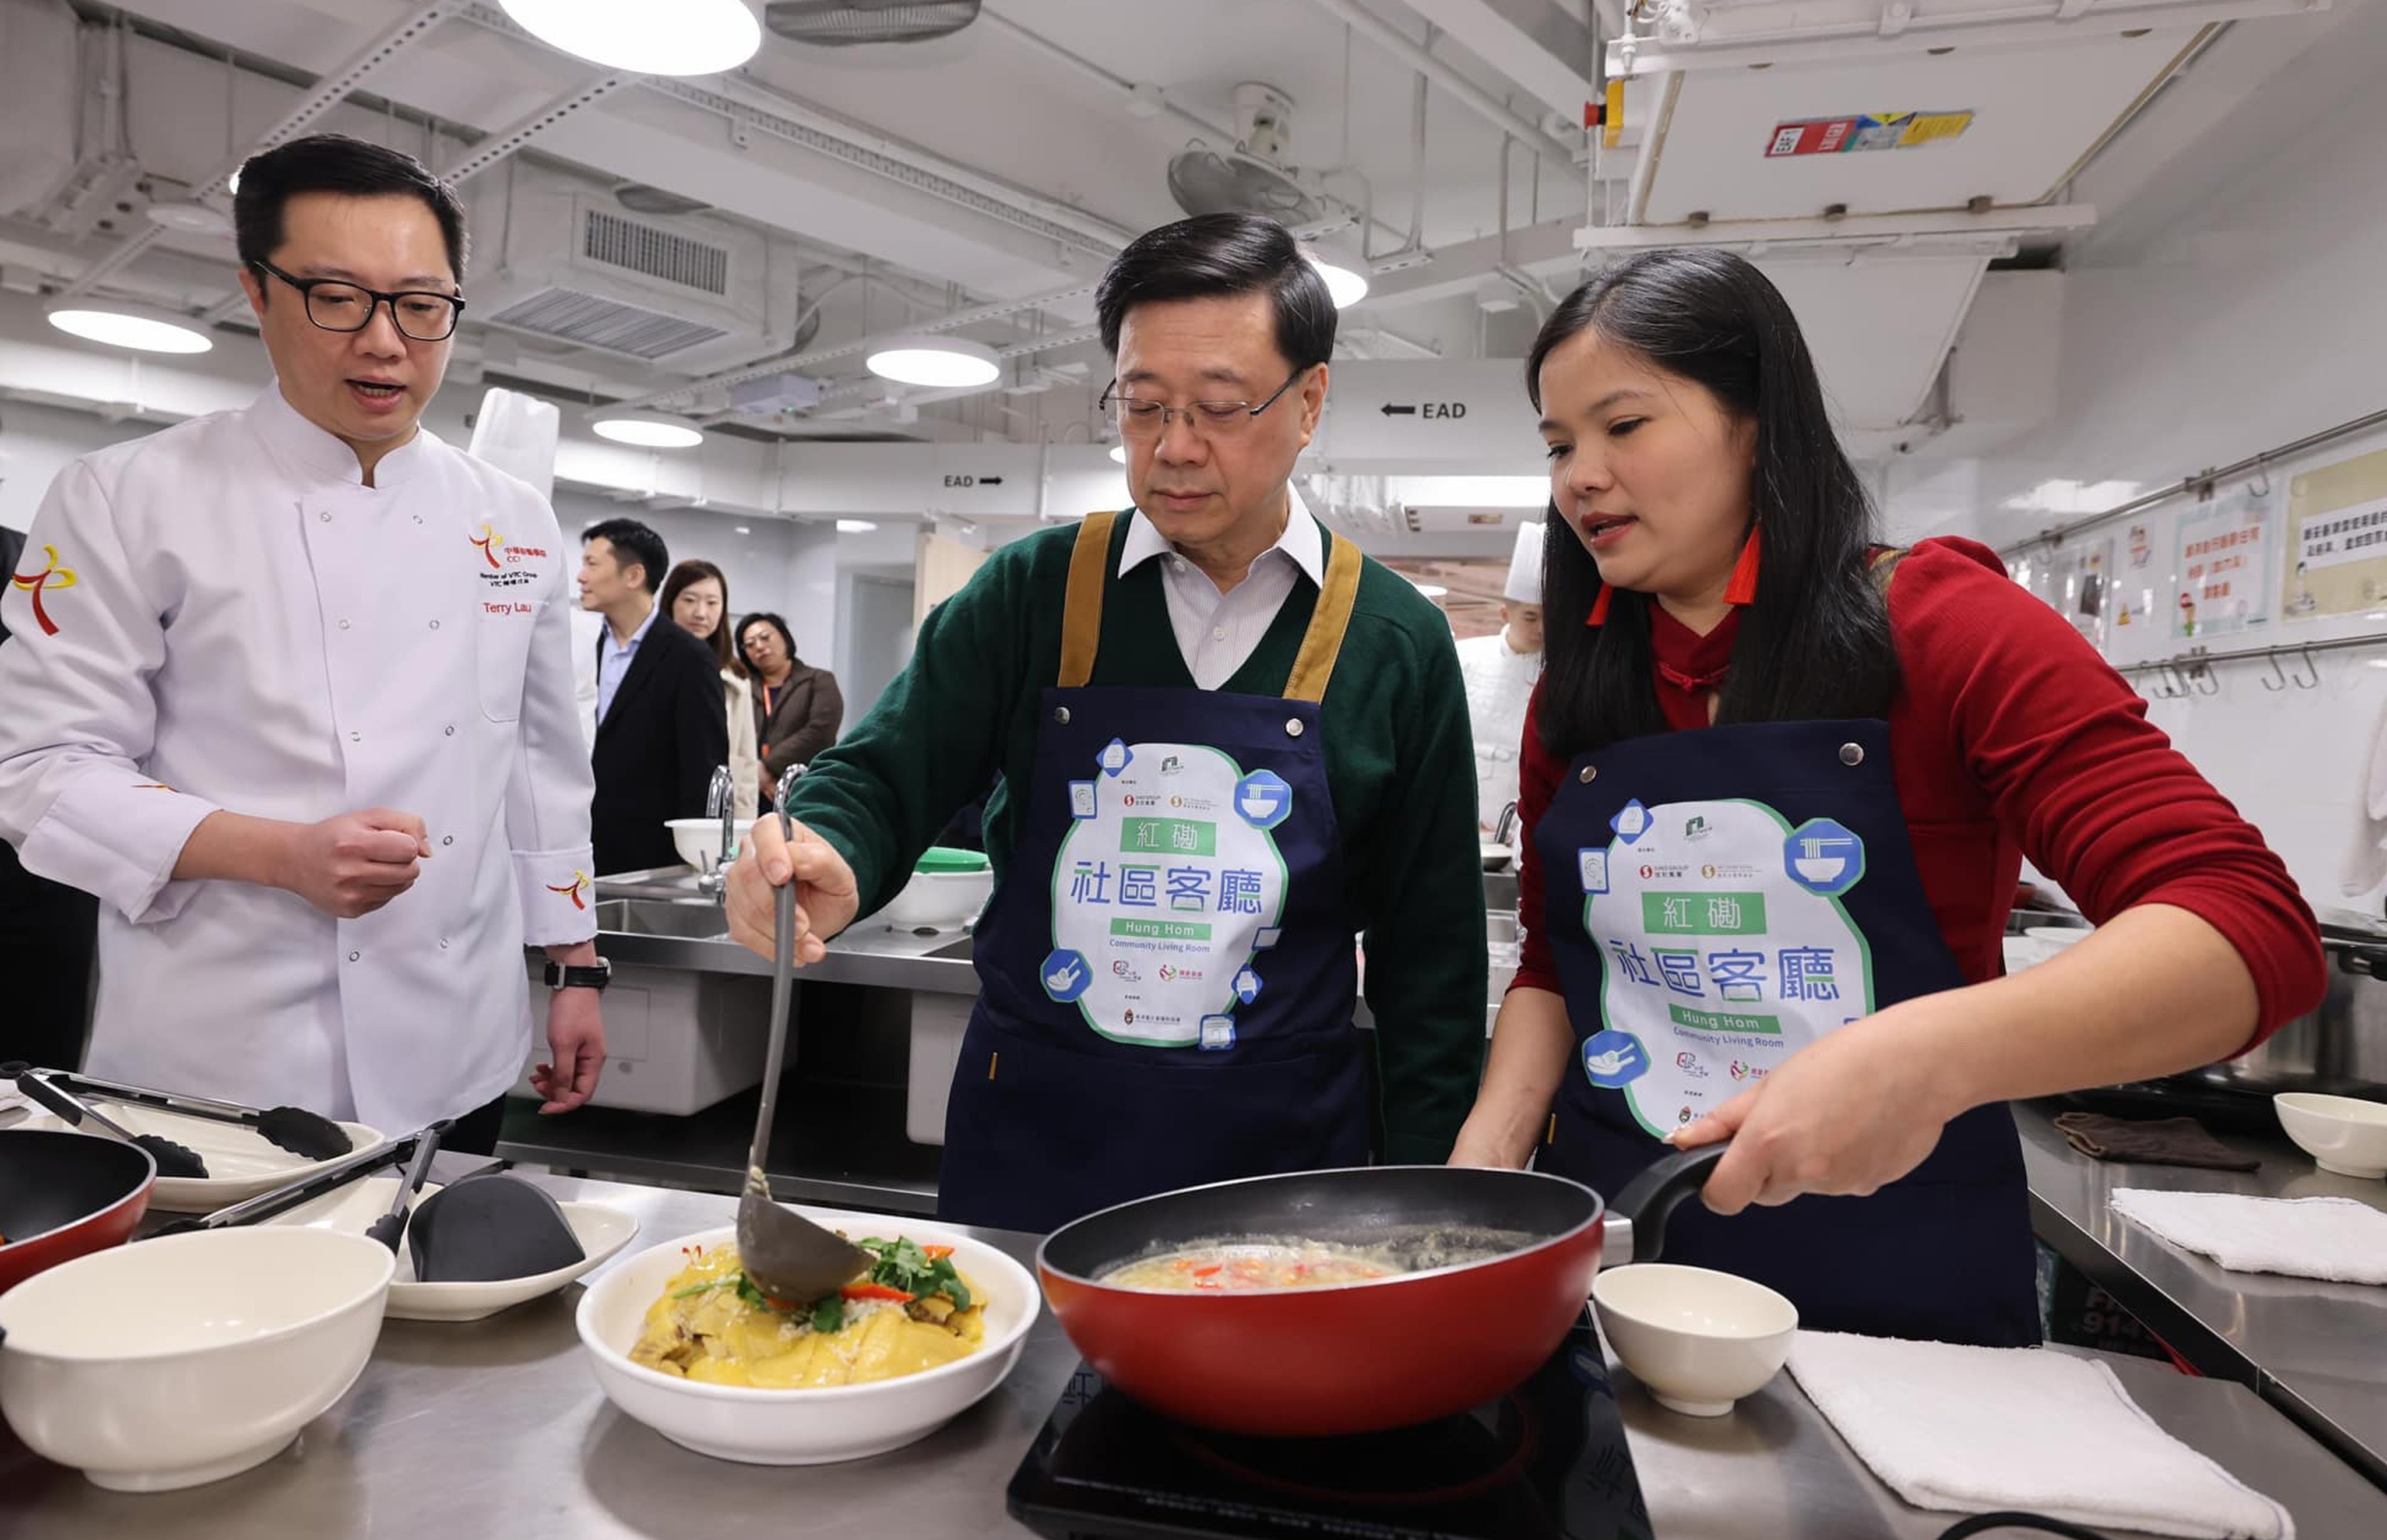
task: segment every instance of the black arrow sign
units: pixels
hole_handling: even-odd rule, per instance
[[[1004,477],[999,476],[979,476],[978,480],[978,485],[984,486],[1002,485]]]
[[[1416,415],[1418,409],[1413,405],[1398,405],[1387,403],[1380,408],[1382,415]]]

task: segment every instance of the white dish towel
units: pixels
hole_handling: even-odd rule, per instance
[[[2320,1196],[2290,1200],[2226,1193],[2118,1189],[2112,1194],[2111,1209],[2172,1244],[2209,1256],[2226,1269],[2238,1271],[2267,1272],[2351,1283],[2387,1284],[2387,1213],[2354,1199]]]
[[[2294,1523],[2287,1510],[2159,1428],[2134,1404],[2104,1364],[2046,1349],[1990,1348],[1801,1331],[1787,1364],[1804,1392],[1873,1471],[1905,1500],[1920,1508],[1963,1513],[2022,1509],[2085,1524],[2205,1540],[2293,1540]]]

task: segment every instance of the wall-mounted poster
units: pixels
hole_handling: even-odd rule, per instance
[[[2105,648],[2112,593],[2115,547],[2111,536],[2062,546],[2044,557],[2050,570],[2046,589],[2039,590],[2101,653]]]
[[[2261,486],[2240,486],[2218,491],[2208,500],[2183,509],[2178,520],[2177,590],[2172,631],[2176,637],[2204,637],[2262,626],[2270,621],[2269,564],[2276,499],[2267,479]]]
[[[2379,451],[2296,476],[2291,483],[2285,557],[2282,565],[2280,613],[2287,620],[2306,620],[2387,608],[2387,451]]]

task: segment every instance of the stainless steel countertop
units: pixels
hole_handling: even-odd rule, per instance
[[[2223,1143],[2263,1161],[2253,1173],[2095,1161],[2072,1150],[2051,1121],[2056,1109],[2038,1103],[2015,1105],[2031,1192],[2034,1226],[2040,1236],[2204,1372],[2240,1379],[2387,1487],[2387,1288],[2226,1270],[2211,1259],[2173,1246],[2112,1215],[2109,1199],[2117,1187],[2226,1193],[2280,1198],[2340,1195],[2387,1210],[2387,1183],[2325,1173],[2287,1140],[2221,1136]]]
[[[573,1325],[576,1287],[475,1324],[388,1322],[360,1382],[290,1449],[257,1471],[193,1491],[142,1496],[108,1493],[35,1458],[0,1431],[0,1531],[19,1540],[120,1540],[126,1534],[172,1535],[177,1540],[359,1540],[372,1535],[481,1540],[668,1540],[701,1532],[710,1539],[967,1540],[1028,1534],[1004,1515],[1004,1485],[1078,1362],[1049,1315],[1033,1328],[1018,1368],[989,1399],[921,1443],[876,1459],[838,1466],[777,1469],[724,1464],[682,1449],[612,1408],[584,1365]],[[1954,1518],[1907,1508],[1863,1468],[1786,1375],[1720,1420],[1687,1419],[1661,1408],[1619,1371],[1620,1401],[1656,1534],[1668,1539],[1928,1540]],[[2151,1418],[2293,1510],[2302,1540],[2374,1540],[2387,1531],[2387,1498],[2241,1386],[2184,1377],[2148,1361],[2119,1359],[2113,1366]],[[638,1248],[732,1220],[728,1197],[534,1176],[560,1195],[612,1203],[638,1216]],[[979,1236],[1026,1261],[1035,1239],[1004,1231]]]
[[[716,902],[698,890],[690,868],[674,867],[600,877],[596,882],[603,949],[616,966],[639,966],[701,972],[769,976],[770,962],[730,940]],[[920,934],[869,917],[829,942],[826,958],[801,970],[802,980],[975,996],[979,986],[971,959],[972,937],[959,929]],[[626,930],[606,925],[607,904],[626,900],[638,916]],[[658,917],[657,903],[671,903],[668,928],[647,928]]]

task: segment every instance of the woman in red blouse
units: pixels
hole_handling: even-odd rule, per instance
[[[2007,1100],[2162,1075],[2238,1054],[2319,999],[2325,981],[2315,924],[2279,858],[2145,719],[2141,701],[2055,612],[2008,580],[1993,554],[1970,541],[1933,538],[1902,554],[1868,545],[1869,499],[1833,435],[1810,355],[1786,302],[1757,269],[1731,254],[1692,248],[1629,257],[1570,297],[1546,323],[1528,361],[1559,515],[1574,536],[1545,542],[1547,668],[1526,721],[1522,748],[1524,959],[1497,1019],[1485,1080],[1453,1161],[1557,1170],[1610,1193],[1663,1153],[1728,1142],[1698,1206],[1681,1211],[1668,1235],[1669,1259],[1729,1269],[1788,1293],[1810,1327],[2001,1344],[2038,1341],[2027,1192]],[[2003,923],[2025,852],[2100,922],[2094,936],[2025,975],[2001,978]]]

